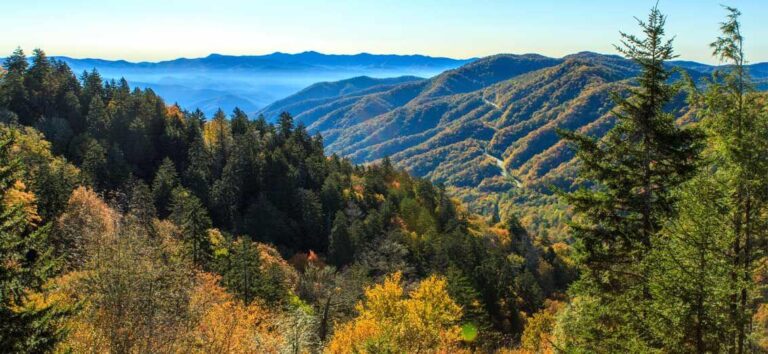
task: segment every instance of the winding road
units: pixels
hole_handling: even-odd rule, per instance
[[[492,159],[497,166],[501,169],[502,176],[505,178],[508,178],[512,180],[516,187],[521,188],[522,184],[518,179],[508,173],[503,160],[490,154],[486,145],[484,151],[484,155],[488,158]],[[487,99],[484,92],[481,97],[481,98],[484,103],[489,105],[498,111],[502,111],[501,107]],[[498,128],[485,121],[482,121],[482,124],[494,130],[498,130]]]

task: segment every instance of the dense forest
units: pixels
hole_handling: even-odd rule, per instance
[[[228,117],[221,111],[209,120],[199,111],[189,112],[168,104],[150,90],[130,89],[125,80],[104,82],[96,71],[83,73],[79,79],[63,64],[35,49],[30,63],[20,49],[6,60],[1,86],[3,110],[2,140],[3,188],[3,311],[9,320],[3,323],[1,346],[12,352],[43,351],[112,352],[281,352],[348,351],[351,345],[365,351],[415,351],[419,349],[486,350],[519,342],[526,318],[562,295],[576,274],[565,245],[535,244],[515,218],[492,224],[463,210],[442,188],[394,169],[388,161],[369,166],[356,166],[336,156],[324,156],[322,137],[312,137],[286,113],[273,125],[260,118],[251,120],[239,109]]]
[[[676,56],[664,30],[666,18],[655,7],[635,35],[622,33],[620,52],[637,66],[630,84],[604,87],[606,112],[616,124],[599,137],[589,131],[557,130],[575,158],[573,188],[556,189],[556,195],[513,215],[536,220],[536,213],[558,213],[548,231],[557,230],[557,237],[533,237],[518,218],[492,210],[486,215],[472,214],[443,186],[401,171],[387,157],[366,166],[324,151],[324,141],[284,111],[273,124],[262,116],[252,119],[240,109],[208,116],[164,101],[150,89],[130,88],[126,80],[104,80],[96,70],[76,74],[65,64],[36,49],[29,59],[21,48],[6,59],[0,72],[0,352],[231,353],[417,353],[421,352],[594,353],[748,353],[768,350],[768,98],[753,87],[746,65],[738,11],[731,8],[712,47],[714,55],[728,65],[700,82],[665,65]]]

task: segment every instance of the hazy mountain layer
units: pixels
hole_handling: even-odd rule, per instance
[[[229,113],[236,106],[247,112],[254,112],[270,103],[295,93],[305,87],[316,82],[341,80],[357,76],[386,77],[411,76],[430,77],[471,61],[415,55],[377,55],[371,54],[343,55],[328,55],[315,52],[305,52],[297,54],[276,53],[258,56],[232,56],[213,54],[203,58],[188,59],[184,58],[167,61],[134,63],[121,60],[113,61],[97,59],[78,59],[66,57],[55,57],[65,62],[77,73],[96,68],[105,79],[125,77],[132,86],[151,88],[171,102],[176,102],[190,109],[199,108],[211,116],[219,106]]]

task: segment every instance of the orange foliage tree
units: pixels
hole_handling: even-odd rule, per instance
[[[209,273],[199,273],[197,277],[196,285],[191,296],[190,307],[197,320],[197,324],[192,332],[195,344],[194,351],[204,353],[277,353],[281,347],[282,339],[276,328],[274,320],[277,316],[256,301],[246,305],[241,301],[236,299],[219,285],[220,281],[219,276]]]

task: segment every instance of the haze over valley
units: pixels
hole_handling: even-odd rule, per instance
[[[323,81],[334,81],[362,75],[379,78],[405,76],[430,77],[468,62],[473,59],[462,60],[414,55],[373,55],[369,54],[347,55],[328,55],[315,52],[305,52],[296,54],[275,53],[257,56],[236,56],[212,54],[203,58],[187,59],[183,58],[158,62],[129,62],[121,60],[77,59],[66,57],[55,57],[66,63],[77,73],[97,69],[104,79],[126,78],[131,86],[152,89],[170,102],[176,102],[186,108],[198,108],[211,117],[219,107],[229,113],[236,107],[251,113],[277,100],[292,94],[309,85]]]
[[[0,12],[4,30],[0,45],[0,353],[347,354],[401,353],[450,354],[659,353],[768,354],[768,51],[765,0],[606,1],[402,0],[373,1],[131,0],[9,1]]]

